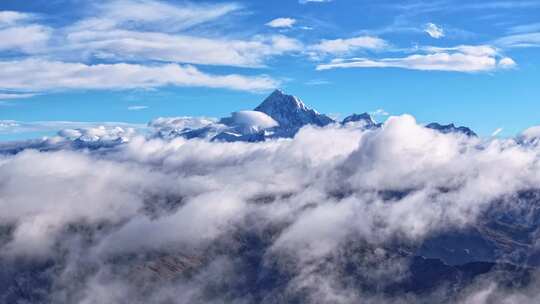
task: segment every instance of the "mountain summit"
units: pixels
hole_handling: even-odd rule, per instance
[[[292,95],[287,95],[280,90],[276,90],[269,96],[258,106],[253,110],[265,113],[279,123],[279,127],[276,128],[276,133],[280,136],[291,137],[302,127],[309,124],[319,126],[325,126],[334,122],[334,120],[327,116],[319,113],[315,110],[308,107],[298,98]]]
[[[431,123],[425,126],[427,127],[427,128],[436,130],[442,133],[458,133],[463,134],[470,137],[477,137],[477,134],[470,129],[470,128],[462,126],[456,127],[453,123],[446,125],[442,125],[438,123]]]
[[[378,123],[375,122],[371,116],[366,112],[365,112],[361,114],[354,114],[350,115],[343,119],[341,123],[342,125],[353,124],[359,125],[366,129],[373,129],[378,128],[382,126],[382,124]]]
[[[282,91],[277,89],[264,99],[262,103],[253,110],[248,110],[233,112],[230,117],[225,117],[220,119],[194,118],[158,118],[149,124],[157,128],[156,136],[166,138],[183,137],[187,139],[202,138],[222,142],[258,142],[273,138],[292,138],[303,126],[310,125],[322,127],[332,124],[368,130],[373,130],[382,127],[382,123],[377,123],[367,112],[349,115],[339,122],[307,106],[302,100],[295,96],[286,94]],[[443,133],[462,133],[468,136],[477,136],[473,131],[465,127],[458,127],[453,124],[447,125],[441,125],[436,122],[425,126]]]

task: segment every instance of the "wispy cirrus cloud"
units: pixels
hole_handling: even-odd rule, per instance
[[[316,3],[332,2],[334,0],[299,0],[300,5],[301,4]]]
[[[494,130],[491,134],[492,137],[494,137],[500,134],[504,129],[502,128],[498,128]]]
[[[536,23],[524,24],[513,26],[511,27],[508,32],[512,34],[527,33],[535,32],[539,32],[540,30],[540,22]]]
[[[281,35],[258,35],[246,39],[229,37],[218,33],[210,36],[187,30],[202,24],[206,26],[242,9],[241,5],[235,3],[207,4],[184,3],[174,4],[151,0],[115,0],[91,5],[85,18],[63,27],[53,28],[37,23],[37,19],[28,14],[8,11],[0,11],[0,50],[24,52],[28,57],[17,60],[0,60],[0,65],[6,70],[15,72],[11,78],[1,71],[0,88],[6,90],[23,90],[17,93],[39,90],[107,89],[142,88],[168,85],[177,86],[197,86],[252,91],[274,88],[278,82],[265,75],[255,76],[244,76],[236,74],[212,75],[202,72],[194,66],[177,65],[182,63],[244,67],[263,67],[267,58],[301,50],[302,46],[297,40]],[[35,71],[34,75],[23,75],[32,70],[31,62],[51,70]],[[114,81],[105,81],[107,72],[118,76]],[[92,64],[96,61],[107,62],[99,65]]]
[[[525,33],[506,36],[495,40],[495,44],[496,44],[502,47],[509,48],[517,48],[536,47],[540,47],[540,32],[533,32],[529,33]]]
[[[76,50],[88,56],[92,56],[120,60],[141,60],[170,61],[184,63],[249,67],[259,67],[264,65],[265,60],[272,56],[280,55],[301,50],[301,43],[294,39],[282,35],[258,36],[249,41],[245,40],[201,37],[189,35],[172,35],[164,33],[127,31],[123,30],[112,30],[110,31],[87,31],[72,33],[67,36],[68,50]]]
[[[335,59],[329,63],[317,65],[317,70],[325,70],[339,68],[398,68],[428,71],[478,72],[492,71],[498,69],[507,69],[515,67],[516,63],[511,58],[499,56],[495,48],[488,46],[473,46],[464,45],[456,47],[446,48],[430,47],[423,50],[427,53],[410,55],[405,57],[374,59],[365,58]]]
[[[387,4],[383,4],[382,7],[407,11],[414,13],[426,13],[440,11],[453,11],[476,10],[516,9],[523,9],[540,7],[540,2],[532,0],[514,1],[493,1],[489,0],[485,1],[472,1],[466,2],[451,0],[441,0],[437,1],[417,1],[397,3]]]
[[[30,98],[34,96],[36,96],[36,94],[30,93],[0,93],[0,100],[20,99]]]
[[[261,67],[268,58],[300,50],[302,44],[295,39],[280,35],[258,35],[248,38],[232,38],[225,33],[211,36],[184,31],[185,29],[202,24],[208,25],[241,9],[239,4],[185,4],[173,5],[155,1],[118,0],[109,3],[97,5],[94,9],[96,16],[82,20],[65,29],[65,52],[62,56],[70,56],[74,53],[83,54],[82,58],[103,58],[115,60],[149,60],[196,64],[250,67]],[[276,25],[285,25],[293,20],[276,20]]]
[[[527,8],[540,7],[540,2],[532,0],[524,0],[522,1],[485,1],[471,2],[460,5],[457,5],[456,9],[520,9]]]
[[[360,36],[356,37],[344,39],[322,40],[319,43],[311,45],[307,47],[308,52],[314,56],[335,55],[351,53],[358,50],[378,50],[386,48],[389,44],[384,40],[380,38],[373,36]]]
[[[98,2],[90,7],[93,15],[77,22],[69,28],[69,31],[94,30],[104,30],[114,28],[144,29],[146,31],[175,32],[218,19],[243,8],[237,3],[210,4],[185,2],[181,4],[174,4],[162,1],[150,0],[111,0],[113,1]]]
[[[148,106],[138,105],[131,105],[133,106],[129,106],[127,109],[131,111],[137,111],[144,110],[149,108]]]
[[[150,65],[131,64],[123,63],[90,65],[82,63],[69,63],[57,61],[50,61],[35,59],[28,59],[19,61],[0,61],[0,89],[16,91],[39,91],[75,89],[119,89],[142,88],[152,88],[170,85],[175,86],[186,86],[220,88],[248,91],[268,90],[276,87],[278,83],[270,77],[264,76],[247,77],[235,74],[219,75],[205,73],[193,66],[172,64]]]

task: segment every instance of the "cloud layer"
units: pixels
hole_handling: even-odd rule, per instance
[[[238,302],[280,303],[294,300],[310,303],[386,303],[442,302],[441,297],[463,303],[489,303],[494,297],[503,304],[516,299],[532,303],[539,295],[534,283],[524,289],[505,289],[498,278],[487,275],[444,297],[437,289],[423,294],[391,294],[383,289],[407,279],[412,256],[424,241],[443,233],[484,226],[487,213],[499,210],[507,214],[520,210],[527,212],[516,219],[535,221],[534,209],[524,209],[531,200],[521,201],[515,198],[516,193],[535,190],[540,180],[537,144],[532,140],[538,132],[532,129],[524,133],[528,141],[472,138],[457,134],[443,134],[419,125],[412,116],[390,117],[381,129],[366,131],[348,126],[304,127],[293,139],[251,143],[220,143],[197,140],[148,138],[116,128],[66,130],[59,135],[76,141],[83,136],[115,141],[119,137],[124,138],[123,144],[88,150],[69,146],[58,149],[30,149],[0,156],[0,204],[4,212],[0,216],[0,260],[4,275],[14,275],[34,287],[29,293],[50,302],[117,302],[144,303],[150,300],[179,303]],[[177,119],[153,121],[155,126],[200,124],[204,121]],[[533,229],[526,253],[531,254],[538,250],[534,224],[520,223]],[[519,257],[500,253],[491,259],[517,262]],[[27,270],[40,275],[26,277]]]

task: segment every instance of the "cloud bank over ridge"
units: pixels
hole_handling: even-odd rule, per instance
[[[96,149],[74,149],[69,146],[50,150],[28,149],[0,156],[0,204],[3,209],[0,219],[0,262],[5,268],[1,280],[16,274],[18,285],[4,293],[4,301],[29,284],[36,287],[22,295],[53,303],[152,302],[190,303],[251,302],[273,303],[292,301],[312,303],[355,303],[361,300],[371,303],[433,301],[448,299],[465,303],[495,303],[534,302],[540,295],[533,282],[523,289],[504,285],[499,277],[486,273],[453,293],[442,285],[419,294],[404,291],[397,287],[411,275],[411,268],[423,244],[440,234],[471,229],[484,229],[491,212],[522,212],[519,224],[530,229],[529,240],[507,252],[500,248],[484,259],[491,262],[534,266],[534,253],[538,252],[537,199],[521,200],[520,193],[535,193],[540,180],[539,147],[533,139],[534,129],[527,131],[522,140],[467,137],[456,133],[444,134],[418,124],[411,115],[390,117],[380,129],[365,130],[352,126],[303,127],[293,139],[279,139],[256,143],[226,143],[195,139],[158,139],[125,132],[125,143]],[[113,134],[104,130],[84,134]],[[470,248],[472,261],[477,257],[474,248]]]

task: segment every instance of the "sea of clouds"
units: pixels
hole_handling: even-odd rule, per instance
[[[278,139],[257,143],[222,143],[199,139],[161,138],[121,129],[69,130],[58,133],[60,138],[11,144],[0,157],[0,285],[0,302],[21,303],[427,303],[445,302],[454,303],[539,303],[540,297],[536,273],[532,270],[529,284],[515,288],[503,285],[493,273],[481,276],[463,288],[453,291],[444,286],[422,293],[387,292],[387,287],[408,277],[412,252],[430,237],[447,231],[468,229],[480,225],[484,214],[495,209],[510,213],[517,208],[530,211],[519,216],[530,229],[529,252],[540,250],[539,220],[533,214],[540,206],[536,201],[526,209],[515,199],[516,193],[540,190],[540,149],[538,129],[532,128],[513,139],[467,137],[459,134],[443,134],[418,124],[411,115],[390,117],[380,129],[366,130],[352,126],[303,127],[293,139]],[[80,136],[106,137],[108,145],[88,148],[64,143]],[[168,121],[178,124],[183,121],[163,119],[154,123],[167,127]],[[507,262],[513,258],[501,255]]]

